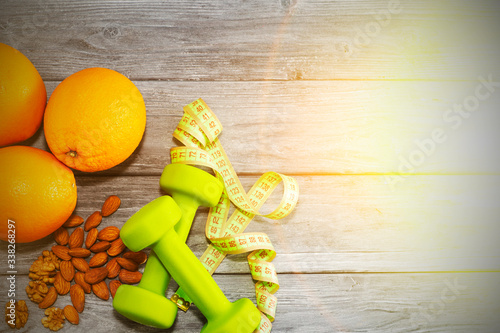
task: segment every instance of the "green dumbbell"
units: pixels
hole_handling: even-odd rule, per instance
[[[151,247],[171,275],[195,303],[208,321],[201,330],[202,333],[252,333],[260,323],[260,313],[251,300],[244,298],[240,299],[233,303],[229,302],[212,277],[185,243],[177,234],[174,228],[176,222],[170,217],[176,209],[177,205],[170,196],[162,196],[149,203],[133,215],[122,227],[120,235],[126,246],[133,251],[139,251],[147,247]]]
[[[177,306],[170,300],[165,297],[165,292],[169,282],[170,276],[161,262],[153,251],[151,251],[148,258],[140,283],[136,286],[122,284],[117,290],[113,302],[113,306],[118,313],[136,322],[153,327],[166,329],[172,326],[177,314]]]
[[[171,327],[176,317],[178,309],[176,305],[165,297],[165,293],[171,278],[168,272],[152,250],[151,250],[141,281],[138,286],[123,285],[119,287],[113,300],[113,306],[119,313],[132,320],[146,325],[165,329]],[[182,213],[180,221],[174,227],[180,239],[185,242],[189,233],[195,213],[199,206],[212,207],[216,205],[222,193],[223,187],[219,180],[208,173],[192,166],[179,164],[170,164],[165,167],[160,180],[160,186],[168,194],[172,196],[180,208]],[[141,307],[136,303],[141,301]]]

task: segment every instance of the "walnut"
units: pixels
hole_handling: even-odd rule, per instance
[[[24,327],[28,319],[28,309],[25,300],[20,300],[20,301],[13,303],[11,301],[7,301],[5,315],[6,313],[6,321],[8,325],[12,328],[20,329],[20,328]]]
[[[65,317],[62,309],[54,307],[51,307],[46,309],[44,313],[47,317],[43,317],[41,321],[44,327],[48,328],[53,331],[57,331],[62,328],[65,320]]]
[[[29,277],[33,280],[39,280],[45,283],[54,283],[55,278],[54,277],[56,273],[56,269],[59,269],[60,261],[54,253],[50,251],[46,250],[42,252],[42,256],[39,256],[37,260],[31,265],[30,270]]]
[[[59,267],[61,261],[52,251],[44,250],[42,253],[44,262],[53,262],[57,270]]]
[[[30,281],[28,286],[25,289],[28,296],[30,300],[36,303],[40,303],[45,297],[49,289],[45,282],[36,280],[38,281]]]

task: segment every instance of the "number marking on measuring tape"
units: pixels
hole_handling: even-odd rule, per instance
[[[171,148],[171,163],[177,163],[197,165],[213,168],[217,178],[224,184],[224,189],[218,204],[210,209],[207,220],[205,232],[211,243],[201,257],[200,261],[210,274],[214,273],[226,255],[250,252],[247,258],[252,277],[255,281],[257,307],[262,313],[261,324],[256,332],[269,333],[275,316],[277,299],[274,294],[279,288],[278,278],[272,260],[277,256],[270,239],[266,234],[257,232],[243,233],[255,215],[266,217],[272,219],[281,219],[290,214],[297,204],[299,192],[298,184],[294,178],[275,172],[267,172],[261,176],[248,192],[245,191],[218,138],[223,129],[221,123],[205,102],[201,98],[184,107],[184,114],[173,134],[184,146]],[[275,189],[283,181],[284,192],[280,203],[275,210],[267,214],[261,214],[259,210]],[[179,289],[171,299],[183,310],[187,311],[192,302],[183,290]],[[228,219],[228,214],[231,202],[237,207]]]

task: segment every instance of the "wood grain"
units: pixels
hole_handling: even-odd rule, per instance
[[[272,332],[286,333],[293,332],[386,332],[390,331],[435,332],[494,332],[500,324],[497,314],[500,291],[497,283],[500,273],[414,274],[309,274],[305,275],[289,274],[279,274],[281,289],[275,294],[278,298],[277,315]],[[64,330],[70,332],[103,332],[116,331],[139,332],[160,332],[160,330],[137,324],[123,317],[113,310],[111,300],[105,302],[91,294],[86,296],[86,306],[80,317],[80,325],[74,326],[66,322]],[[216,275],[215,279],[229,299],[233,301],[242,297],[247,297],[255,301],[253,284],[249,275]],[[200,330],[206,320],[194,305],[187,313],[179,312],[173,328],[162,332],[192,333]],[[40,321],[44,314],[33,302],[27,301],[30,314],[29,320],[23,331],[41,331],[42,327]],[[69,296],[60,296],[54,306],[61,307],[70,304]],[[28,280],[27,275],[19,275],[17,281],[19,288],[27,284]],[[3,292],[0,298],[2,304],[6,302],[6,296]],[[7,281],[3,278],[0,283],[3,291]],[[166,294],[171,295],[174,291],[175,283]],[[2,320],[0,327],[3,328],[7,325]],[[24,290],[18,290],[23,298]]]
[[[87,67],[110,67],[130,77],[144,95],[148,113],[147,129],[141,145],[127,161],[112,169],[94,174],[76,173],[78,192],[77,213],[85,217],[98,210],[108,195],[118,194],[123,202],[118,212],[104,219],[103,225],[121,226],[132,214],[149,201],[163,194],[157,182],[164,166],[169,162],[169,149],[179,144],[170,137],[182,114],[182,106],[202,96],[224,125],[221,141],[246,190],[262,173],[270,170],[296,176],[302,191],[297,208],[288,218],[276,222],[257,217],[247,230],[267,232],[279,254],[274,261],[280,280],[278,311],[272,332],[498,332],[500,249],[496,238],[499,233],[500,158],[497,150],[500,96],[499,2],[491,0],[388,1],[384,0],[340,1],[305,0],[247,1],[130,1],[4,0],[0,11],[0,41],[18,48],[33,62],[47,85],[48,97],[62,79]],[[160,331],[125,320],[114,311],[111,304],[89,295],[78,327],[65,323],[67,332]],[[255,296],[245,254],[227,257],[214,276],[230,300]],[[16,298],[26,299],[27,272],[33,260],[54,243],[50,236],[31,244],[16,244]],[[208,209],[200,209],[187,243],[198,257],[208,245],[203,231]],[[175,326],[166,332],[199,332],[205,320],[195,306],[187,314],[180,313]],[[42,311],[29,301],[30,319],[24,331],[41,331]],[[48,149],[42,130],[23,144]],[[7,291],[6,259],[0,262],[0,290]],[[273,195],[262,211],[269,212],[279,203],[280,195]],[[56,306],[69,305],[69,298],[59,297]],[[7,302],[7,292],[0,293],[0,302]],[[0,243],[0,251],[7,252],[6,242]],[[2,320],[0,331],[8,330]]]
[[[160,174],[169,159],[170,148],[179,145],[171,136],[183,114],[182,107],[201,96],[218,116],[224,128],[220,139],[236,171],[240,174],[257,174],[271,170],[288,174],[465,174],[476,173],[499,174],[500,158],[494,144],[500,141],[498,106],[500,102],[500,87],[493,87],[491,94],[480,81],[473,82],[387,82],[359,81],[293,82],[135,82],[141,92],[146,103],[148,117],[146,133],[139,147],[125,163],[98,175]],[[453,110],[455,105],[463,105],[479,86],[481,94],[489,94],[488,98],[480,102],[476,110],[462,114]],[[48,150],[41,130],[27,144]],[[47,82],[49,96],[59,82]],[[435,131],[442,134],[435,138]]]
[[[33,61],[45,80],[60,80],[81,69],[95,66],[113,68],[136,80],[184,80],[205,81],[373,79],[418,79],[422,80],[461,79],[474,79],[485,72],[498,71],[500,48],[490,42],[497,39],[499,6],[496,1],[364,1],[360,3],[349,1],[234,1],[229,4],[222,1],[133,2],[88,0],[84,2],[27,0],[3,1],[0,17],[0,40],[19,49]]]
[[[391,186],[385,176],[306,176],[297,178],[301,193],[298,205],[292,214],[285,219],[277,221],[256,217],[247,230],[264,232],[270,236],[278,254],[275,262],[278,272],[301,273],[455,271],[498,271],[500,251],[496,237],[500,231],[497,217],[500,212],[496,200],[500,194],[500,176],[412,176],[395,186]],[[122,202],[119,210],[109,217],[104,218],[100,228],[113,224],[120,228],[131,215],[151,200],[163,194],[159,186],[159,176],[122,177],[77,177],[78,199],[76,212],[85,218],[100,207],[108,195],[118,195]],[[50,235],[42,240],[17,246],[17,263],[19,272],[26,273],[33,260],[44,250],[55,244]],[[198,257],[208,245],[204,232],[208,209],[202,207],[197,215],[187,243]],[[248,273],[248,266],[244,255],[235,255],[226,259],[218,270],[223,273]],[[279,188],[264,206],[261,212],[269,212],[277,206],[281,197]],[[258,178],[248,176],[241,179],[245,188],[249,189]],[[7,271],[5,262],[1,262],[0,272]]]

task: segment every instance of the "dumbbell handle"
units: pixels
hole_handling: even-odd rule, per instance
[[[154,245],[153,249],[167,270],[177,282],[191,298],[203,314],[209,321],[222,313],[229,311],[231,305],[212,277],[189,248],[176,233],[174,229],[169,229],[161,240]]]
[[[137,287],[139,287],[152,292],[159,295],[164,295],[169,283],[171,276],[158,258],[155,252],[151,250],[140,282]]]
[[[171,276],[158,258],[154,251],[151,251],[145,267],[143,276],[138,286],[157,294],[162,295],[165,293],[171,279]],[[186,241],[196,212],[198,208],[198,203],[191,198],[179,193],[173,193],[172,197],[181,209],[182,212],[182,216],[179,222],[174,227],[180,240],[184,242]]]
[[[191,228],[194,217],[199,206],[199,203],[192,198],[188,196],[181,193],[173,193],[171,196],[182,211],[182,215],[180,221],[176,224],[174,228],[178,236],[181,241],[186,242],[188,236]]]

